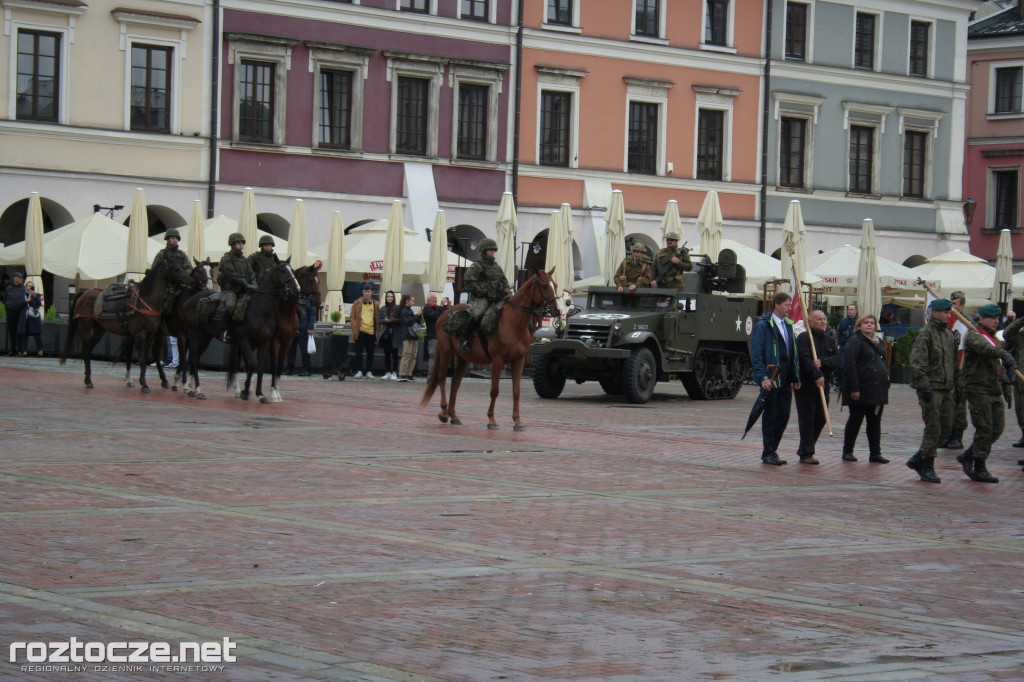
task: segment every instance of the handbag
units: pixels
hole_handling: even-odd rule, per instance
[[[39,308],[29,306],[26,312],[27,317],[37,319],[41,317],[41,313]]]
[[[307,350],[306,348],[308,354],[316,354],[316,345],[313,336],[309,334],[307,344]]]

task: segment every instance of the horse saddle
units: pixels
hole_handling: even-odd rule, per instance
[[[220,295],[218,291],[210,295],[203,298],[198,301],[196,310],[198,319],[203,322],[207,322],[211,320],[218,308],[220,300]]]
[[[496,330],[505,301],[499,301],[486,309],[482,317],[478,331],[484,335],[492,335]],[[454,336],[462,336],[469,321],[470,314],[468,309],[453,311],[448,317],[443,329],[447,333]]]
[[[109,285],[99,293],[95,301],[93,309],[93,316],[102,319],[114,319],[134,314],[133,308],[137,298],[137,291],[127,284],[115,283]]]

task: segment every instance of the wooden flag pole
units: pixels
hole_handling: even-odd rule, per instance
[[[809,326],[809,314],[808,309],[802,288],[800,284],[801,280],[797,268],[797,263],[795,259],[795,255],[791,253],[790,256],[792,261],[794,276],[796,283],[797,292],[795,292],[800,298],[801,306],[803,310],[806,330],[809,336],[810,347],[813,361],[817,363],[818,359],[812,331]],[[830,420],[826,395],[824,386],[818,385],[818,389],[828,431],[830,438],[834,435]],[[797,360],[799,364],[799,357]]]

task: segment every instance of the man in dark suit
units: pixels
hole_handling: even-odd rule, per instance
[[[808,330],[797,337],[797,350],[801,383],[799,388],[794,394],[799,422],[800,442],[797,451],[801,464],[819,464],[814,456],[816,442],[826,421],[825,408],[821,399],[823,394],[827,405],[833,373],[840,367],[840,357],[835,338],[827,327],[827,317],[822,310],[814,310],[809,315]],[[811,346],[812,336],[816,358],[812,355]]]
[[[793,329],[793,321],[787,317],[792,305],[791,297],[786,292],[779,292],[772,298],[773,310],[763,314],[752,335],[751,356],[754,377],[766,392],[765,408],[761,418],[763,443],[762,462],[771,465],[783,465],[788,463],[778,457],[777,450],[788,423],[791,409],[793,389],[800,389],[795,335]],[[769,369],[772,365],[779,369],[773,380]]]

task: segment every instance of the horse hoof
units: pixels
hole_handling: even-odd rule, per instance
[[[191,398],[197,397],[195,392],[193,391],[187,391],[186,394],[187,397],[193,397]]]
[[[148,386],[144,386],[141,388],[141,392],[145,394],[152,392],[151,391],[151,390]]]
[[[262,404],[269,404],[271,403],[271,399],[266,396],[260,396],[259,401]]]
[[[171,387],[171,389],[173,392],[177,392],[178,391],[178,387],[179,386],[175,385]]]
[[[526,428],[525,425],[520,424],[516,424],[514,427],[514,431],[525,431]]]
[[[462,423],[460,419],[456,418],[452,418],[451,420],[451,424],[454,425],[462,425]]]
[[[198,393],[196,394],[195,395],[196,399],[203,400],[207,400],[206,396],[202,393]]]
[[[487,427],[489,431],[490,430],[497,430],[500,426],[496,423],[488,423]]]
[[[161,383],[161,387],[166,390],[167,389],[171,386],[170,385],[167,381],[162,381]]]
[[[90,381],[89,381],[85,383],[85,387],[88,389],[93,389],[94,387],[93,383]]]
[[[449,420],[447,416],[440,414],[438,414],[438,418],[441,423],[448,423]]]

